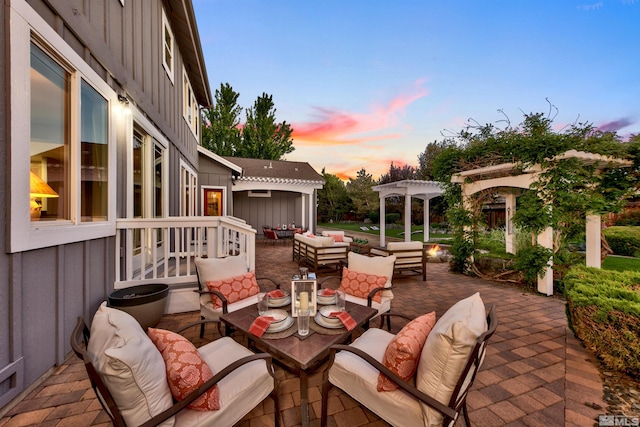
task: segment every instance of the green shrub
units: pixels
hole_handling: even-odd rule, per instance
[[[400,213],[389,213],[385,215],[385,222],[388,224],[395,224],[399,222],[401,218],[401,217]]]
[[[640,226],[613,226],[603,230],[603,233],[610,247],[616,255],[637,257],[640,256]]]
[[[580,266],[576,266],[567,272],[564,278],[565,294],[567,300],[570,323],[574,331],[584,344],[600,357],[604,364],[613,369],[625,372],[636,378],[640,378],[640,272],[615,272]]]

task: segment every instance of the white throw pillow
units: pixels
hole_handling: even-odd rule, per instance
[[[416,376],[416,385],[419,390],[441,402],[447,405],[470,353],[478,337],[487,330],[486,313],[484,304],[478,292],[471,296],[456,303],[438,320],[428,336],[422,351]],[[441,414],[423,403],[422,410],[429,426],[441,425],[443,418]]]
[[[196,258],[195,263],[198,273],[199,279],[205,290],[207,289],[206,284],[209,281],[220,280],[240,275],[248,272],[248,269],[245,255],[243,254],[236,256],[231,256],[223,258]]]
[[[87,350],[95,367],[110,391],[127,425],[139,425],[172,406],[173,402],[166,376],[164,361],[160,353],[134,318],[124,311],[108,307],[105,301],[95,314],[91,327],[89,345]],[[174,419],[172,418],[160,425],[165,426],[174,426]]]
[[[371,257],[355,253],[356,252],[349,252],[348,257],[348,267],[350,271],[360,272],[372,275],[383,276],[387,276],[387,282],[385,283],[385,287],[389,287],[391,286],[394,267],[396,256],[375,257]]]

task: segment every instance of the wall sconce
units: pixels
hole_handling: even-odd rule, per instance
[[[42,205],[34,199],[38,198],[55,198],[60,197],[47,183],[34,173],[30,171],[30,216],[32,221],[38,221],[41,215]]]
[[[122,110],[125,114],[130,114],[131,112],[130,103],[129,99],[125,96],[121,95],[118,95],[118,101],[120,102]]]

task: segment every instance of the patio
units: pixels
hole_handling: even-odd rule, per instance
[[[606,406],[602,399],[603,386],[595,357],[581,346],[567,325],[564,302],[560,299],[525,293],[514,287],[449,273],[447,264],[431,264],[427,265],[427,283],[421,282],[421,275],[410,275],[394,280],[395,294],[393,309],[415,316],[435,310],[439,317],[454,303],[478,291],[486,305],[496,304],[499,323],[497,331],[489,342],[487,357],[468,398],[471,422],[478,426],[547,426],[552,425],[583,426],[596,424],[598,415],[606,413]],[[53,370],[52,375],[31,390],[13,407],[0,417],[0,427],[36,425],[45,426],[96,426],[109,424],[89,384],[83,366],[75,356],[70,356],[65,364]],[[387,426],[377,416],[334,387],[330,392],[328,425],[342,427],[369,426]],[[256,270],[259,275],[270,275],[285,285],[298,266],[291,261],[291,245],[266,245],[259,239],[256,243]],[[300,425],[298,378],[278,368],[283,426]],[[272,426],[273,402],[268,398],[241,421],[238,426]],[[319,425],[321,372],[309,377],[312,425]],[[198,319],[198,312],[165,316],[158,328],[175,329]],[[199,330],[195,328],[187,335],[198,345],[203,342],[197,338]],[[208,328],[205,338],[212,339],[213,328]],[[331,274],[325,271],[319,277]]]

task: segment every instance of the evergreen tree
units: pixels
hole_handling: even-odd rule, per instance
[[[293,142],[291,138],[292,130],[289,124],[284,121],[281,123],[276,123],[275,114],[276,110],[271,95],[264,93],[256,99],[252,108],[246,110],[246,123],[242,131],[242,143],[236,151],[235,156],[239,157],[265,159],[272,160],[280,160],[284,155],[294,151]]]
[[[241,138],[240,129],[240,116],[242,109],[238,104],[239,93],[235,92],[229,83],[220,84],[220,88],[215,91],[215,104],[211,109],[203,110],[202,143],[204,147],[217,154],[223,156],[233,156],[240,144]]]
[[[371,212],[379,210],[379,195],[371,189],[375,184],[371,174],[368,174],[364,168],[358,171],[356,179],[350,178],[346,186],[347,193],[351,199],[356,216],[358,220],[368,217]]]
[[[340,178],[335,175],[326,173],[323,167],[322,174],[325,180],[325,184],[323,188],[318,191],[318,216],[321,222],[326,222],[330,220],[336,221],[340,221],[351,208],[351,202],[347,194],[344,182]]]

